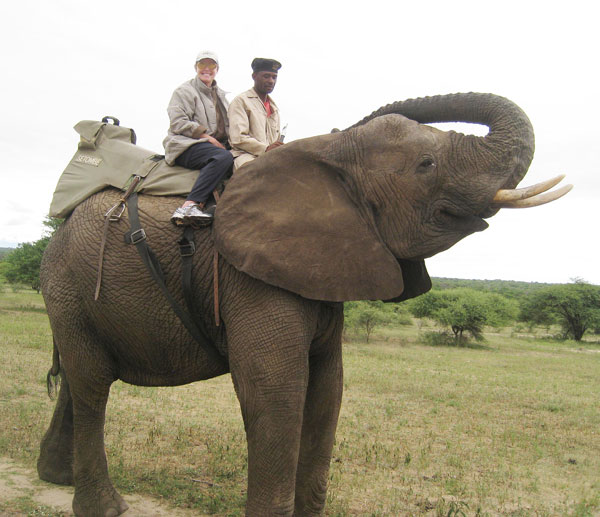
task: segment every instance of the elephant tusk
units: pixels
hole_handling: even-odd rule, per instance
[[[509,201],[499,202],[495,201],[491,203],[491,208],[527,208],[542,205],[553,201],[567,194],[573,187],[573,185],[569,184],[556,190],[524,199],[517,199],[513,201]]]
[[[529,198],[544,192],[555,186],[566,176],[563,174],[549,180],[528,187],[517,189],[499,189],[492,202],[493,204],[503,202],[520,200]]]

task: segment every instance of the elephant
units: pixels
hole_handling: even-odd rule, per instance
[[[192,268],[193,306],[191,316],[205,336],[202,344],[188,332],[144,267],[134,247],[123,241],[124,224],[104,225],[104,214],[123,194],[116,189],[105,189],[80,204],[55,232],[42,258],[41,283],[54,340],[52,375],[61,375],[60,391],[52,420],[41,442],[38,469],[40,479],[74,486],[73,511],[78,516],[117,516],[129,508],[110,481],[104,447],[104,417],[110,386],[116,379],[139,386],[176,386],[230,373],[242,413],[248,445],[248,478],[246,515],[321,515],[325,504],[329,469],[342,394],[342,349],[343,301],[362,299],[400,301],[422,294],[432,286],[423,260],[488,227],[486,220],[502,208],[535,205],[548,184],[525,191],[515,188],[528,169],[534,155],[534,131],[525,113],[508,99],[492,94],[468,93],[418,98],[388,104],[345,130],[293,141],[247,164],[229,180],[217,206],[214,225],[194,231],[195,249]],[[176,300],[183,301],[178,245],[182,230],[168,223],[180,197],[139,194],[139,215],[147,240],[163,267],[166,285]],[[448,121],[479,123],[489,126],[489,133],[482,137],[441,130],[427,124]],[[99,245],[105,235],[102,288],[95,300]]]

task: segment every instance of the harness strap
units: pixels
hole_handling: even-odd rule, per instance
[[[120,219],[124,211],[126,202],[142,179],[140,175],[133,175],[129,186],[117,204],[110,208],[105,215],[105,220],[99,254],[98,270],[96,287],[95,291],[94,300],[98,301],[101,286],[103,266],[103,260],[109,225],[110,222],[118,222]],[[115,216],[114,213],[120,209],[120,210]]]
[[[194,229],[190,226],[186,226],[184,230],[182,238],[178,242],[180,250],[181,262],[181,273],[183,293],[187,308],[190,313],[195,313],[195,300],[192,291],[192,278],[193,256],[196,250],[194,240]]]
[[[159,287],[175,313],[184,325],[187,330],[203,349],[211,359],[221,364],[225,363],[225,359],[216,352],[210,345],[208,336],[198,327],[190,314],[179,305],[166,286],[164,274],[159,261],[156,255],[146,242],[146,234],[144,230],[140,225],[137,202],[137,193],[132,193],[127,204],[131,229],[125,235],[125,241],[126,243],[135,245],[140,257],[150,273],[153,279]]]
[[[218,258],[219,254],[215,246],[213,254],[213,287],[214,309],[215,322],[216,326],[220,326],[220,318],[219,295]],[[216,189],[212,192],[217,205],[220,197],[218,192]]]
[[[192,226],[186,226],[183,233],[183,237],[179,241],[182,269],[182,282],[184,297],[189,313],[195,312],[195,300],[192,289],[192,276],[193,256],[195,252],[195,244],[193,238],[194,234],[194,230]],[[215,326],[220,326],[219,286],[218,281],[218,251],[215,249],[213,253],[213,292],[214,310]],[[215,199],[218,200],[218,192],[214,191]]]
[[[100,246],[98,268],[97,279],[95,292],[94,296],[94,300],[97,301],[99,297],[102,279],[103,261],[105,247],[110,219],[108,216],[105,216],[104,228]]]
[[[214,307],[214,312],[215,322],[216,326],[220,326],[219,296],[218,275],[218,251],[214,248],[213,257],[213,285]]]

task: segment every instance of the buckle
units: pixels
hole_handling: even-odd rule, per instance
[[[145,229],[140,229],[133,232],[127,233],[128,240],[126,241],[130,244],[136,245],[141,242],[145,240],[146,240],[146,234],[144,230]]]
[[[188,257],[194,255],[195,251],[195,244],[196,243],[187,241],[188,242],[180,242],[179,244],[181,257]]]
[[[112,207],[106,212],[105,217],[106,218],[108,217],[110,222],[116,222],[120,221],[120,219],[125,209],[125,203],[122,201],[120,201]],[[114,214],[112,213],[119,209],[120,207],[120,211],[118,213]]]

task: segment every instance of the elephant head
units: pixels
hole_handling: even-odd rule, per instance
[[[292,142],[266,154],[237,172],[229,183],[218,208],[214,232],[217,249],[237,268],[254,277],[309,298],[333,301],[360,299],[398,300],[424,293],[431,285],[422,260],[447,249],[467,235],[488,228],[485,220],[523,194],[508,194],[524,176],[533,157],[534,137],[530,121],[521,109],[507,99],[489,94],[468,93],[414,99],[385,106],[346,130]],[[449,121],[479,123],[490,127],[485,137],[442,131],[424,124]]]

